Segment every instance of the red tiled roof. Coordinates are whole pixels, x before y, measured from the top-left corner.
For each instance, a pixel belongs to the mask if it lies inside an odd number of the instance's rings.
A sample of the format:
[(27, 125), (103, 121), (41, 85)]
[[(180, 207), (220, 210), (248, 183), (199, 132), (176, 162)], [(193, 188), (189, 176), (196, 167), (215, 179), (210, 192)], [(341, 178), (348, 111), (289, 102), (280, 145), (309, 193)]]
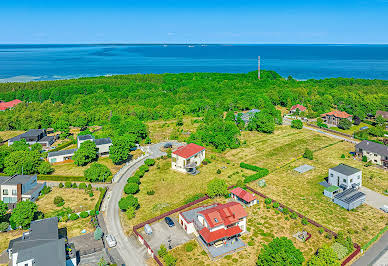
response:
[(193, 143), (191, 143), (189, 144), (181, 147), (172, 153), (186, 159), (200, 152), (206, 148)]
[(334, 116), (340, 118), (348, 118), (353, 116), (343, 111), (334, 110), (334, 111), (323, 114), (320, 116), (324, 116), (322, 117), (329, 115)]
[(240, 198), (249, 203), (256, 199), (256, 196), (251, 193), (249, 193), (243, 189), (239, 187), (237, 187), (230, 191), (230, 192)]
[(197, 213), (203, 215), (207, 222), (210, 228), (212, 228), (223, 224), (223, 225), (227, 226), (234, 223), (238, 222), (242, 218), (247, 216), (246, 212), (240, 203), (236, 202), (231, 202), (219, 205), (202, 211)]
[(213, 242), (226, 237), (231, 237), (238, 234), (242, 232), (241, 228), (238, 226), (235, 226), (225, 229), (224, 228), (211, 232), (210, 233), (209, 229), (205, 227), (199, 231), (199, 233), (206, 242), (209, 243)]
[(21, 101), (17, 99), (7, 102), (1, 102), (0, 105), (0, 110), (5, 110), (9, 108), (13, 107), (18, 104), (22, 102), (23, 101)]
[(298, 104), (293, 106), (292, 105), (291, 110), (294, 110), (299, 109), (301, 111), (306, 111), (307, 108), (302, 105)]

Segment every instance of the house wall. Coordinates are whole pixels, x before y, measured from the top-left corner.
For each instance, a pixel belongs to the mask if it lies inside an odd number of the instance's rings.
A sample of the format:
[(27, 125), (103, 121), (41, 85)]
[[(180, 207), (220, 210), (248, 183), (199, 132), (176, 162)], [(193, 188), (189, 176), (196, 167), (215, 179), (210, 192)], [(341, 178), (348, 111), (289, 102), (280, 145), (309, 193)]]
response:
[(50, 157), (47, 158), (50, 163), (60, 162), (64, 162), (63, 161), (71, 159), (74, 154), (74, 153), (71, 154), (61, 155)]
[(99, 145), (97, 146), (99, 155), (108, 154), (109, 154), (109, 147), (113, 144), (111, 143), (107, 144), (105, 144)]
[(188, 234), (192, 234), (196, 232), (194, 231), (196, 231), (193, 223), (189, 223), (183, 218), (181, 214), (179, 214), (179, 223), (183, 228), (186, 232)]
[(241, 228), (243, 234), (244, 233), (246, 232), (246, 217), (245, 217), (236, 224)]
[(361, 188), (362, 184), (362, 171), (360, 171), (352, 175), (348, 176), (345, 175), (341, 173), (335, 171), (331, 169), (329, 169), (329, 175), (328, 180), (330, 185), (340, 186), (344, 184), (347, 187), (345, 188), (349, 188), (353, 185), (351, 184), (358, 184)]
[[(0, 186), (1, 192), (1, 200), (5, 203), (16, 203), (17, 201), (17, 185), (2, 185)], [(6, 190), (8, 191), (8, 195), (4, 195), (4, 190)], [(15, 193), (12, 192), (14, 191)]]
[(388, 157), (383, 157), (379, 154), (372, 152), (360, 149), (357, 150), (359, 151), (355, 151), (361, 156), (366, 156), (368, 161), (370, 161), (374, 164), (378, 165), (382, 165), (382, 159), (388, 160)]
[(186, 172), (186, 165), (193, 163), (196, 163), (197, 166), (199, 166), (205, 158), (205, 150), (202, 151), (186, 159), (182, 157), (172, 154), (172, 169), (174, 169), (182, 172)]
[(356, 201), (353, 202), (349, 204), (346, 203), (341, 200), (334, 198), (333, 202), (342, 207), (348, 210), (351, 210), (361, 205), (365, 202), (365, 197), (366, 196), (362, 197)]

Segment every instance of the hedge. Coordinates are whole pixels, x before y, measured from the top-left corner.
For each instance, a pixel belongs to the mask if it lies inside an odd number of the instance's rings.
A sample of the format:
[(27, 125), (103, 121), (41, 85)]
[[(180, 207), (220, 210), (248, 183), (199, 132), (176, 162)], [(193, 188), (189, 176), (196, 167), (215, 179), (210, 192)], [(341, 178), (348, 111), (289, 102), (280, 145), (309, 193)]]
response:
[(374, 237), (367, 243), (363, 246), (362, 247), (362, 248), (364, 251), (374, 242), (383, 234), (388, 230), (388, 226), (385, 226), (380, 232), (379, 231), (375, 237)]
[(257, 172), (261, 170), (262, 169), (264, 169), (257, 166), (248, 164), (241, 162), (240, 165), (241, 168), (243, 168)]
[(43, 175), (39, 174), (37, 177), (38, 180), (49, 181), (87, 181), (84, 176), (70, 176), (52, 175)]
[(51, 150), (50, 151), (50, 152), (59, 151), (73, 144), (76, 144), (76, 141), (74, 140), (72, 140), (70, 141), (60, 145), (55, 148)]
[(96, 212), (100, 210), (101, 204), (107, 190), (107, 188), (100, 188), (100, 192), (101, 192), (98, 200), (96, 204), (94, 209), (95, 209)]
[(244, 168), (250, 170), (258, 172), (254, 174), (246, 177), (245, 176), (244, 183), (248, 183), (254, 181), (263, 177), (269, 174), (269, 170), (265, 168), (263, 168), (253, 165), (248, 164), (241, 162), (240, 165), (241, 168)]

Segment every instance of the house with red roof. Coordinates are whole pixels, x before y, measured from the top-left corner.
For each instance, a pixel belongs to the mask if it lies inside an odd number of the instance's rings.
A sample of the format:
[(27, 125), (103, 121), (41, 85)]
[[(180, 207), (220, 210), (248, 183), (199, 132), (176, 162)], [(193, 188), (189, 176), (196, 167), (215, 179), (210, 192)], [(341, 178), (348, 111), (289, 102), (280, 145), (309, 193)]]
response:
[(349, 114), (344, 111), (334, 110), (334, 111), (323, 114), (321, 114), (321, 118), (323, 119), (325, 124), (337, 126), (339, 123), (341, 119), (347, 119), (350, 121), (352, 121), (352, 115)]
[(211, 250), (213, 247), (223, 246), (231, 248), (239, 248), (245, 245), (238, 238), (241, 234), (246, 232), (246, 227), (247, 213), (241, 204), (237, 202), (230, 202), (225, 204), (221, 204), (217, 203), (209, 206), (203, 206), (179, 213), (179, 222), (180, 224), (188, 234), (192, 234), (196, 235), (203, 246)]
[(257, 204), (257, 197), (252, 193), (250, 193), (243, 189), (239, 187), (237, 187), (230, 191), (231, 198), (232, 198), (243, 203), (248, 206), (252, 206), (256, 204)]
[(13, 108), (13, 107), (22, 102), (23, 101), (21, 101), (17, 99), (7, 102), (0, 102), (0, 111), (5, 111), (5, 110)]
[(298, 111), (296, 110), (299, 110), (299, 112), (304, 112), (308, 109), (302, 105), (298, 104), (297, 104), (293, 106), (292, 106), (290, 110), (290, 114), (291, 112), (292, 114)]
[(185, 173), (195, 174), (198, 173), (196, 167), (200, 165), (205, 158), (205, 147), (192, 143), (180, 147), (172, 153), (172, 169)]

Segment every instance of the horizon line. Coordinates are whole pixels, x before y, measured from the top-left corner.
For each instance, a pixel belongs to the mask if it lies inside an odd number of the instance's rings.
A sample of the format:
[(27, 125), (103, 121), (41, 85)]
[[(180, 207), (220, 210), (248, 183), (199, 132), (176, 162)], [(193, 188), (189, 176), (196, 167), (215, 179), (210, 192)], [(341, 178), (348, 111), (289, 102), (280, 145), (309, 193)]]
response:
[(164, 42), (159, 43), (155, 42), (145, 43), (133, 43), (127, 42), (129, 43), (121, 42), (97, 42), (95, 43), (0, 43), (0, 45), (388, 45), (388, 43), (199, 43), (195, 42), (191, 43), (172, 43)]

